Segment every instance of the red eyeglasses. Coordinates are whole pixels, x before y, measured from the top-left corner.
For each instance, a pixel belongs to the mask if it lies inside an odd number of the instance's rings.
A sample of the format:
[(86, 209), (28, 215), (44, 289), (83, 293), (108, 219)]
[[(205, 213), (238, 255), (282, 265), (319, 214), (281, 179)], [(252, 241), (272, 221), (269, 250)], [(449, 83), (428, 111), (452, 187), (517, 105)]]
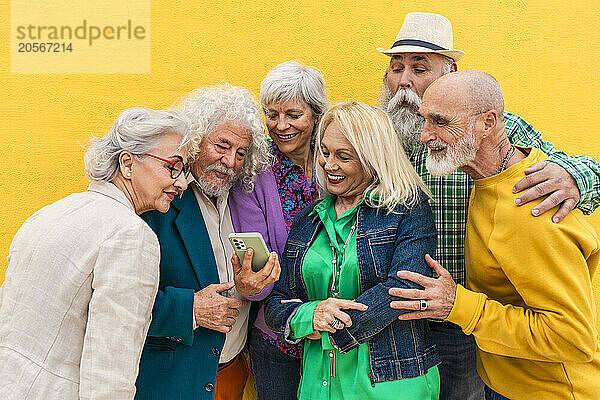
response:
[(143, 154), (165, 162), (171, 165), (165, 167), (170, 170), (172, 180), (173, 179), (177, 179), (181, 174), (183, 172), (186, 179), (187, 179), (191, 171), (189, 165), (185, 164), (180, 160), (176, 161), (165, 159), (149, 153)]

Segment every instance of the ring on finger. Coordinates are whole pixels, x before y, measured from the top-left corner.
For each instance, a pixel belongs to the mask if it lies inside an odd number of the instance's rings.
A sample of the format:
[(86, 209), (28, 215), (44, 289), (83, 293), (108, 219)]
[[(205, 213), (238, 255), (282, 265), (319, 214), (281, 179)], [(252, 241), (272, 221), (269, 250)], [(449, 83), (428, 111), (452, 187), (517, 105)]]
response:
[(427, 310), (428, 306), (428, 305), (426, 301), (427, 300), (421, 299), (419, 305), (419, 309), (420, 311), (424, 311)]
[(333, 322), (330, 323), (330, 325), (333, 329), (338, 330), (344, 329), (345, 325), (342, 321), (338, 320), (340, 319), (335, 318)]

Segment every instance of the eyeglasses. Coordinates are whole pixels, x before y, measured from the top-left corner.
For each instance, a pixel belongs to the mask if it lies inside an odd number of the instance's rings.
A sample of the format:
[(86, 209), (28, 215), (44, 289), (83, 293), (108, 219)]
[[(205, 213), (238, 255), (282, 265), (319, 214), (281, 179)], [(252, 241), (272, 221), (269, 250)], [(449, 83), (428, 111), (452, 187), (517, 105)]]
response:
[(171, 165), (165, 167), (170, 170), (172, 180), (173, 179), (177, 179), (181, 174), (183, 172), (186, 179), (187, 179), (191, 171), (190, 166), (185, 164), (181, 161), (173, 161), (159, 157), (152, 154), (147, 153), (143, 154), (165, 162)]

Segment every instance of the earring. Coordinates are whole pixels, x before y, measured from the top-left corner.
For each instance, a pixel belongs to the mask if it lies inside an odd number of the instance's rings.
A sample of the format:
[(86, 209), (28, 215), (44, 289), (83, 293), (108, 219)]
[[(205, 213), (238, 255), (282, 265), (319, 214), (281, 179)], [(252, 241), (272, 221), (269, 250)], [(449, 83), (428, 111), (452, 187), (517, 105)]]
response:
[(482, 135), (483, 140), (484, 139), (488, 136), (484, 134), (485, 135)]
[(129, 176), (130, 178), (132, 174), (130, 173), (132, 172), (128, 172), (126, 176), (129, 178)]

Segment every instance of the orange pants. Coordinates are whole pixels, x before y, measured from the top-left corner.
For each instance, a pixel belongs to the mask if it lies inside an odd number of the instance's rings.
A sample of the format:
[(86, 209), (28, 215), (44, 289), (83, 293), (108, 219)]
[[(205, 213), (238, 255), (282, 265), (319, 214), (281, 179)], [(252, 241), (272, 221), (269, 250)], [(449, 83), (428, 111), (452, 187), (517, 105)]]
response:
[(215, 386), (215, 400), (242, 400), (244, 390), (249, 374), (249, 369), (243, 352), (242, 352), (229, 362), (221, 366), (219, 366)]

